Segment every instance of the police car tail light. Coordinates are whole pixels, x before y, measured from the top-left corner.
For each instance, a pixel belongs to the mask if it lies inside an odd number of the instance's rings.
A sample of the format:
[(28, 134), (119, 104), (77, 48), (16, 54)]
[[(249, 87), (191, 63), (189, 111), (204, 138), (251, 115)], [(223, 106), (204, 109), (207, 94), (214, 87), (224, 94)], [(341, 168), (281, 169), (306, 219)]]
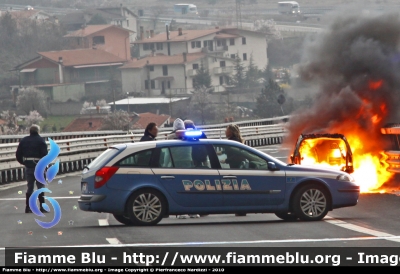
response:
[(95, 180), (95, 188), (99, 188), (101, 187), (117, 172), (118, 168), (119, 167), (104, 167), (102, 168), (96, 172), (94, 182)]

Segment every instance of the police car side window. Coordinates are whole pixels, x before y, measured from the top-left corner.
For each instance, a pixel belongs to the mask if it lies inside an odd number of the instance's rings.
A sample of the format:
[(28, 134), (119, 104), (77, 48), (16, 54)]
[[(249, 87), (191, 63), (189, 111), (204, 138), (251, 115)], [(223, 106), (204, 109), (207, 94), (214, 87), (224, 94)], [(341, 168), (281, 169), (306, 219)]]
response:
[(124, 167), (150, 167), (150, 162), (153, 150), (153, 149), (149, 150), (146, 150), (135, 153), (128, 156), (124, 158), (115, 164), (115, 166)]
[(205, 145), (187, 145), (183, 146), (176, 146), (167, 148), (163, 148), (160, 150), (159, 167), (164, 168), (211, 168), (210, 157), (209, 159), (208, 151)]
[(227, 145), (214, 145), (214, 148), (217, 154), (220, 161), (221, 167), (223, 169), (251, 169), (268, 170), (267, 161), (258, 156), (251, 152), (241, 148), (233, 146)]

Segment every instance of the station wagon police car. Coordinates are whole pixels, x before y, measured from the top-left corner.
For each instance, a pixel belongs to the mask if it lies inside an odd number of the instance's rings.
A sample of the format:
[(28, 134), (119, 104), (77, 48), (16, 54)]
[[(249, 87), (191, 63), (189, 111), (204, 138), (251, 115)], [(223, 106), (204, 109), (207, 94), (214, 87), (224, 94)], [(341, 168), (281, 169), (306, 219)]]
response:
[(358, 202), (360, 187), (349, 174), (342, 171), (288, 164), (260, 151), (235, 141), (212, 139), (199, 139), (201, 132), (195, 131), (182, 131), (184, 139), (120, 144), (110, 147), (94, 160), (83, 170), (81, 184), (82, 194), (78, 202), (81, 210), (87, 211), (112, 213), (116, 219), (123, 224), (140, 226), (155, 225), (170, 215), (193, 214), (273, 213), (283, 220), (290, 221), (294, 220), (315, 221), (323, 219), (329, 211), (337, 208), (355, 206)]

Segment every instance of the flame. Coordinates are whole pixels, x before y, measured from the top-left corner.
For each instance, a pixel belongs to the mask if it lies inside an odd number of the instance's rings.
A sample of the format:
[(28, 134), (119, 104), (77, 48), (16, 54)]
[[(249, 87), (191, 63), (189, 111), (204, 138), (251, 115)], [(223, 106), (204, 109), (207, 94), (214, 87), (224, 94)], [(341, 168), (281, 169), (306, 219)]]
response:
[[(382, 185), (393, 177), (393, 173), (387, 171), (387, 165), (384, 160), (387, 156), (382, 151), (377, 156), (372, 153), (364, 153), (363, 150), (364, 146), (360, 136), (353, 134), (350, 135), (346, 136), (353, 154), (353, 165), (354, 171), (351, 175), (360, 186), (360, 191), (364, 193), (367, 192), (375, 192), (379, 191), (381, 194), (383, 190), (378, 190)], [(341, 139), (325, 138), (320, 138), (304, 140), (299, 150), (301, 157), (301, 165), (315, 165), (327, 168), (332, 168), (338, 170), (344, 170), (346, 166), (346, 155), (347, 151), (345, 142)], [(324, 142), (329, 145), (328, 149)]]
[(377, 90), (378, 89), (382, 86), (383, 82), (383, 80), (379, 80), (377, 81), (369, 81), (369, 89), (373, 90)]

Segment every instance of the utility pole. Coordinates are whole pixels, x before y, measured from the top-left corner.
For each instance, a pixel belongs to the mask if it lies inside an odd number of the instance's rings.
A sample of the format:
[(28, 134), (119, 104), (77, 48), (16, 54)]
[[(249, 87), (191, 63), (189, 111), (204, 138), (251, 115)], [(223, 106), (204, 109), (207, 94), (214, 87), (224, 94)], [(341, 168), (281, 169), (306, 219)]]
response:
[(242, 24), (241, 9), (241, 4), (242, 0), (235, 0), (236, 2), (236, 18), (237, 28), (242, 28)]

